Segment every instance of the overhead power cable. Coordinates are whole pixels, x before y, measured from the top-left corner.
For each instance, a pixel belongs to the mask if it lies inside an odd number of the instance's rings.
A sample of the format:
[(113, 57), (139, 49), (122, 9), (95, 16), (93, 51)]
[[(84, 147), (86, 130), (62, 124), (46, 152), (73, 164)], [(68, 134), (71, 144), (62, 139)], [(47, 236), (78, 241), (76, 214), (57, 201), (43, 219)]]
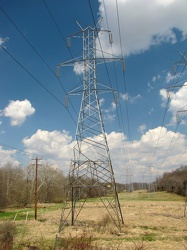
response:
[[(111, 79), (110, 77), (106, 62), (104, 55), (104, 52), (102, 48), (101, 42), (99, 37), (99, 33), (98, 32), (96, 28), (96, 31), (98, 36), (98, 40), (102, 55), (103, 60), (104, 62), (105, 68), (109, 82), (111, 89), (112, 87)], [(93, 11), (92, 6), (90, 0), (88, 0), (89, 5), (92, 17), (95, 27), (97, 27)]]
[[(0, 46), (14, 61), (26, 72), (42, 87), (47, 93), (48, 91), (48, 95), (49, 93), (59, 104), (65, 108), (63, 103), (51, 92), (34, 76), (33, 75), (33, 74), (28, 71), (14, 56), (9, 53), (7, 49), (5, 49), (1, 44)], [(70, 112), (68, 110), (68, 112), (75, 124), (76, 124), (76, 123)]]
[[(128, 152), (125, 150), (123, 138), (121, 138), (124, 154), (128, 159), (129, 157), (129, 165), (131, 161), (129, 155), (130, 153), (131, 155), (131, 150)], [(104, 61), (105, 65), (106, 72), (109, 80), (110, 86), (112, 89), (112, 85), (109, 73), (105, 60)], [(129, 139), (131, 137), (130, 134), (130, 129), (129, 120), (128, 109), (126, 105), (127, 112), (128, 130)], [(92, 6), (90, 0), (89, 1), (90, 11), (91, 11), (93, 22), (94, 20), (94, 24), (96, 24), (93, 12)], [(120, 131), (122, 131), (121, 127), (121, 123), (119, 117), (118, 108), (116, 108), (117, 118), (118, 118), (118, 122), (120, 129)], [(100, 46), (103, 58), (104, 59), (104, 53), (102, 47), (99, 35), (98, 34), (98, 38), (99, 46)], [(124, 129), (124, 125), (122, 113), (121, 106), (119, 102), (119, 104), (121, 115), (121, 119), (123, 128), (123, 132), (125, 131)], [(115, 76), (117, 87), (118, 92), (119, 92), (118, 88), (117, 79), (117, 75), (115, 65), (114, 68)], [(109, 31), (109, 26), (107, 17), (106, 8), (105, 9), (104, 7), (108, 29)], [(123, 73), (123, 80), (125, 84), (124, 70)], [(113, 52), (112, 45), (111, 43), (112, 54), (113, 56)], [(105, 6), (104, 0), (102, 1), (105, 8)], [(121, 56), (123, 59), (123, 55), (121, 52)], [(114, 63), (113, 64), (114, 66)], [(127, 106), (127, 103), (126, 104)]]
[[(122, 41), (121, 32), (120, 19), (119, 14), (118, 1), (116, 0), (116, 8), (117, 14), (118, 26), (118, 30), (120, 43), (121, 57), (123, 57)], [(128, 104), (127, 100), (125, 100), (126, 106), (127, 117), (128, 133), (129, 137), (129, 141), (131, 141), (130, 125), (129, 118), (129, 113)], [(123, 79), (125, 94), (127, 94), (126, 83), (125, 75), (125, 71), (123, 71)]]
[[(47, 67), (52, 73), (59, 82), (65, 94), (66, 94), (66, 92), (62, 84), (62, 83), (58, 77), (56, 77), (56, 74), (49, 65), (38, 52), (26, 37), (23, 33), (14, 22), (3, 9), (0, 5), (0, 8), (1, 10), (12, 24), (25, 40), (31, 47), (34, 51), (37, 54)], [(17, 61), (17, 63), (21, 66), (20, 62), (19, 64), (18, 62), (14, 57), (10, 55), (11, 54), (7, 52), (9, 51), (5, 51), (16, 61)], [(71, 102), (70, 102), (72, 106), (74, 111), (76, 114), (77, 116), (77, 113), (74, 107)], [(51, 92), (46, 89), (47, 93), (48, 91), (52, 96), (53, 94)], [(68, 110), (68, 112), (70, 115), (72, 119), (72, 116), (70, 112)], [(53, 96), (56, 100), (59, 99), (54, 96)], [(43, 87), (45, 88), (44, 85)], [(63, 106), (66, 108), (64, 105)], [(75, 123), (74, 119), (73, 120)]]
[[(164, 112), (164, 115), (162, 121), (162, 125), (161, 125), (160, 129), (156, 143), (153, 153), (152, 157), (152, 161), (154, 161), (155, 156), (159, 145), (159, 140), (160, 142), (161, 135), (165, 120), (169, 105), (169, 103), (171, 99), (171, 90), (174, 90), (175, 87), (177, 87), (177, 83), (178, 84), (180, 80), (181, 74), (180, 74), (177, 79), (176, 82), (174, 77), (173, 82), (173, 85), (169, 88), (170, 90), (168, 93), (168, 97)], [(182, 74), (183, 73), (186, 67), (185, 64), (182, 70)], [(166, 156), (165, 154), (164, 159), (162, 162), (162, 166), (163, 165), (165, 158), (166, 160)], [(169, 144), (167, 152), (169, 151), (170, 146)], [(187, 48), (186, 48), (184, 53), (186, 52)], [(180, 62), (179, 62), (177, 66), (182, 62)], [(175, 74), (177, 73), (175, 72), (174, 72)], [(182, 59), (180, 60), (182, 61)], [(175, 81), (175, 84), (174, 82)]]
[[(118, 121), (120, 131), (124, 133), (122, 134), (125, 134), (125, 130), (124, 121), (123, 117), (122, 112), (121, 102), (120, 101), (116, 107), (116, 110)], [(124, 142), (121, 134), (121, 140), (123, 148), (124, 156), (126, 156), (126, 164), (128, 163), (127, 159), (129, 159), (129, 155), (126, 149), (125, 148)], [(103, 0), (103, 3), (105, 15), (107, 27), (108, 30), (110, 30), (109, 25), (107, 14), (106, 8), (105, 1)], [(116, 69), (114, 62), (113, 63), (114, 71), (115, 75), (115, 79), (117, 88), (117, 92), (119, 93), (118, 81)], [(111, 43), (111, 47), (112, 55), (114, 56), (112, 44)], [(119, 105), (119, 111), (118, 113), (118, 108), (117, 108)], [(120, 112), (120, 117), (119, 115)], [(121, 121), (120, 119), (121, 116)], [(122, 54), (121, 56), (123, 56)]]
[(67, 48), (72, 58), (73, 58), (73, 56), (70, 49), (67, 45), (67, 42), (62, 33), (61, 30), (58, 25), (49, 8), (48, 7), (48, 6), (45, 1), (46, 0), (42, 0), (47, 10), (55, 25), (59, 33)]
[[(129, 113), (128, 102), (126, 98), (125, 100), (126, 113), (127, 121), (127, 126), (129, 142), (129, 163), (131, 170), (132, 168), (132, 173), (133, 171), (131, 163), (131, 158), (132, 154), (131, 149), (131, 137), (130, 124)], [(119, 10), (118, 1), (116, 0), (116, 11), (117, 15), (118, 31), (119, 35), (120, 47), (121, 57), (123, 57), (123, 50), (122, 43), (121, 28), (120, 21)], [(126, 82), (125, 73), (125, 69), (123, 72), (123, 82), (125, 93), (126, 95), (127, 93)], [(122, 120), (123, 122), (123, 119)], [(131, 173), (130, 174), (131, 176)]]
[[(1, 141), (0, 140), (0, 144), (3, 146), (12, 150), (16, 150), (18, 152), (29, 155), (32, 157), (34, 156), (32, 155), (36, 156), (36, 154), (31, 154), (30, 152), (23, 150), (21, 150), (21, 149), (10, 145)], [(39, 157), (41, 157), (40, 155)]]
[[(44, 4), (45, 8), (46, 6), (47, 12), (48, 12), (50, 17), (51, 17), (51, 19), (53, 22), (56, 28), (59, 33), (61, 38), (65, 45), (68, 50), (71, 57), (73, 60), (73, 55), (70, 48), (67, 44), (67, 42), (63, 35), (61, 30), (54, 17), (47, 4), (45, 0), (42, 0)], [(69, 101), (73, 109), (77, 116), (78, 116), (77, 111), (76, 111), (74, 106), (71, 101), (70, 99)], [(80, 76), (79, 75), (79, 80), (80, 80), (78, 84), (81, 82), (82, 82), (82, 80)], [(64, 91), (67, 96), (67, 93), (64, 89)], [(61, 78), (57, 77), (59, 81), (61, 80), (59, 79)]]

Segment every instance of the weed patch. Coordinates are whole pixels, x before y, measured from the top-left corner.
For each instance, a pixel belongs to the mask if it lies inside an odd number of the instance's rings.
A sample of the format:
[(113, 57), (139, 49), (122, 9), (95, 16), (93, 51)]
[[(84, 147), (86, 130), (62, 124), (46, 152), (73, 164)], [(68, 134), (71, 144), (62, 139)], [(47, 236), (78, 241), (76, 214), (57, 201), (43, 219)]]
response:
[(156, 241), (156, 235), (151, 233), (146, 233), (142, 238), (143, 241)]

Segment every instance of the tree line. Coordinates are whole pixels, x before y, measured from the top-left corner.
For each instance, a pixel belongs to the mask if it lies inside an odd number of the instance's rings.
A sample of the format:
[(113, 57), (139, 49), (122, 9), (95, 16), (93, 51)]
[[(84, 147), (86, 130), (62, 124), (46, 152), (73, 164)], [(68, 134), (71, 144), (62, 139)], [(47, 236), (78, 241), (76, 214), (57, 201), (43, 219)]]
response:
[[(0, 166), (0, 208), (13, 207), (22, 207), (34, 203), (35, 195), (35, 179), (36, 175), (35, 171), (36, 167), (34, 164), (31, 164), (26, 167), (17, 166), (17, 168), (10, 163), (8, 163), (3, 166)], [(68, 177), (65, 176), (62, 170), (55, 168), (46, 162), (45, 164), (39, 165), (38, 169), (37, 188), (37, 194), (38, 202), (43, 203), (54, 203), (63, 202), (65, 194), (65, 189)], [(187, 181), (187, 166), (181, 166), (181, 167), (169, 173), (165, 173), (154, 182), (156, 192), (157, 191), (163, 191), (172, 192), (184, 196), (186, 195)], [(87, 189), (79, 198), (92, 198), (98, 196), (98, 192), (101, 195), (106, 195), (107, 188), (101, 185), (101, 187), (98, 191), (95, 187), (95, 189)], [(120, 192), (126, 190), (126, 185), (124, 184), (116, 183), (117, 191)], [(133, 183), (134, 190), (141, 189), (140, 183)], [(94, 181), (90, 179), (91, 180), (86, 180), (82, 180), (80, 181), (86, 183)], [(148, 184), (144, 183), (144, 187)]]
[(185, 196), (186, 195), (187, 179), (187, 166), (182, 166), (169, 173), (164, 173), (162, 176), (162, 177), (157, 178), (156, 182), (155, 183), (156, 189), (159, 191), (165, 191), (175, 193), (179, 195)]
[[(11, 164), (12, 163), (8, 163), (1, 167), (0, 168), (0, 208), (26, 206), (34, 202), (35, 186), (35, 165), (31, 164), (26, 167), (16, 167)], [(63, 173), (60, 169), (54, 168), (47, 163), (39, 166), (38, 171), (38, 176), (37, 181), (38, 183), (37, 188), (38, 202), (44, 203), (51, 202), (49, 203), (57, 202), (61, 202), (64, 196), (65, 177)]]
[[(16, 167), (11, 164), (12, 163), (8, 163), (3, 166), (0, 166), (0, 209), (8, 207), (25, 207), (35, 202), (36, 188), (35, 184), (36, 182), (36, 164), (31, 164), (25, 167), (18, 166)], [(37, 199), (39, 203), (56, 203), (63, 202), (67, 190), (68, 176), (64, 175), (63, 171), (50, 165), (51, 164), (45, 163), (47, 164), (39, 164), (37, 174)], [(109, 188), (102, 183), (98, 183), (100, 187), (91, 188), (92, 184), (98, 181), (87, 177), (78, 177), (77, 181), (85, 184), (83, 189), (77, 188), (76, 192), (78, 192), (77, 196), (81, 199), (90, 198), (101, 196), (107, 196)], [(125, 190), (125, 184), (116, 183), (116, 185), (118, 192)]]

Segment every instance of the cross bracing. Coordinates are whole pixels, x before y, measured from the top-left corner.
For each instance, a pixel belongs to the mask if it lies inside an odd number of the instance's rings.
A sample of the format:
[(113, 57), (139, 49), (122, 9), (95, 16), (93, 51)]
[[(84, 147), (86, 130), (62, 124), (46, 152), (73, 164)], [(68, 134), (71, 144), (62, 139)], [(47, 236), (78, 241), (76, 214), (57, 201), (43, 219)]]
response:
[[(111, 91), (116, 92), (112, 89), (100, 84), (98, 84), (96, 70), (97, 63), (105, 63), (118, 60), (124, 61), (122, 60), (124, 59), (115, 57), (106, 58), (96, 57), (96, 39), (98, 39), (98, 27), (93, 28), (89, 26), (85, 29), (84, 29), (79, 25), (81, 32), (72, 35), (72, 37), (81, 37), (83, 42), (83, 54), (82, 59), (73, 59), (63, 63), (60, 63), (57, 67), (59, 72), (60, 66), (72, 66), (76, 63), (81, 63), (83, 70), (83, 82), (81, 86), (69, 92), (67, 95), (73, 95), (82, 94), (82, 96), (75, 137), (75, 143), (73, 149), (73, 157), (71, 160), (66, 191), (66, 199), (62, 213), (59, 232), (68, 224), (74, 225), (77, 221), (80, 213), (88, 197), (96, 196), (99, 197), (103, 205), (106, 209), (117, 228), (120, 232), (123, 222), (123, 218), (119, 201), (110, 154), (106, 135), (104, 127), (98, 94)], [(111, 33), (108, 31), (104, 31), (109, 33), (111, 41)], [(68, 40), (70, 41), (70, 36)]]

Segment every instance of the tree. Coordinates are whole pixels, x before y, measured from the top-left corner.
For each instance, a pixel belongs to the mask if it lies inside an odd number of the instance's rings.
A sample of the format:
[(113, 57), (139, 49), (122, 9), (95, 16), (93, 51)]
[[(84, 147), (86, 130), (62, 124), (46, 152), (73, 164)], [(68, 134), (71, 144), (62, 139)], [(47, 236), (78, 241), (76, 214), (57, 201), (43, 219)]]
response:
[(64, 193), (65, 177), (63, 173), (60, 169), (56, 168), (53, 166), (46, 163), (41, 166), (39, 172), (39, 184), (38, 188), (39, 194), (39, 200), (42, 202), (55, 202), (59, 200), (60, 199), (62, 200)]
[(166, 191), (175, 193), (181, 195), (185, 195), (185, 191), (187, 179), (187, 166), (182, 166), (169, 173), (164, 173), (162, 177), (157, 179), (157, 186), (160, 191), (164, 190)]

